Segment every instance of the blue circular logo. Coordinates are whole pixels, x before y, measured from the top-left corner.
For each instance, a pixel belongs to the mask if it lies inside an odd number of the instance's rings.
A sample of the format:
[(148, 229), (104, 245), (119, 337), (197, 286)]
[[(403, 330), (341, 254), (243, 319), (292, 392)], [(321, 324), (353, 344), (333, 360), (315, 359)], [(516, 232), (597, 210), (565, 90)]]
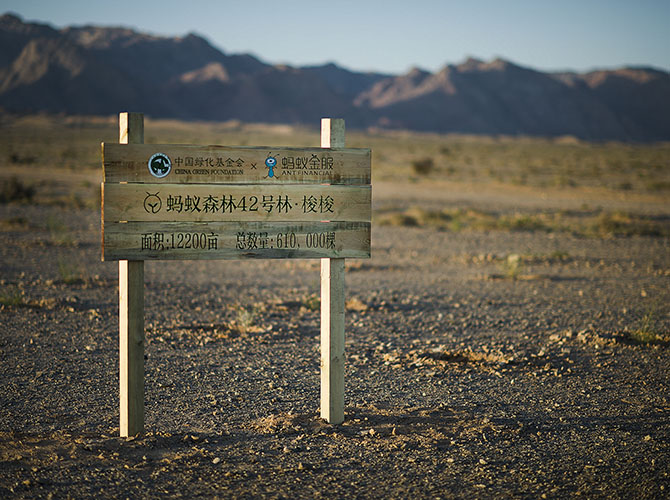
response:
[(270, 168), (272, 168), (276, 166), (277, 162), (276, 158), (270, 156), (268, 157), (267, 157), (265, 161), (265, 165)]
[(162, 153), (156, 153), (149, 158), (148, 164), (148, 168), (151, 174), (152, 175), (157, 178), (162, 178), (166, 176), (170, 173), (172, 165), (170, 158), (166, 154)]

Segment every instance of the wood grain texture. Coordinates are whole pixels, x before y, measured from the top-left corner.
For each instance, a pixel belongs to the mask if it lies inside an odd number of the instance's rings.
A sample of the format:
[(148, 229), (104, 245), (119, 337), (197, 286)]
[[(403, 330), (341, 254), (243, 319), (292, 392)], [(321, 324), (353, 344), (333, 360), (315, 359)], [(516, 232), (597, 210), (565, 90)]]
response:
[(119, 265), (119, 352), (120, 436), (125, 437), (130, 436), (143, 432), (144, 428), (144, 261), (136, 261), (120, 260)]
[(371, 221), (371, 186), (289, 185), (265, 185), (125, 184), (103, 183), (103, 222), (134, 221), (313, 221), (327, 220), (348, 221)]
[(135, 113), (123, 112), (119, 114), (119, 144), (144, 144), (144, 115), (141, 113)]
[(331, 424), (341, 424), (344, 420), (344, 372), (345, 314), (345, 258), (326, 258), (321, 260), (321, 355), (320, 416)]
[(104, 260), (132, 259), (153, 260), (247, 259), (282, 259), (335, 257), (370, 258), (370, 222), (297, 222), (279, 223), (257, 222), (200, 222), (196, 223), (182, 222), (160, 223), (151, 222), (107, 223), (105, 233)]
[(344, 119), (321, 118), (321, 147), (324, 148), (340, 149), (345, 148), (345, 123)]
[[(121, 260), (119, 264), (119, 385), (120, 435), (126, 437), (143, 432), (144, 428), (144, 262), (139, 259), (135, 261)], [(119, 143), (140, 143), (144, 141), (144, 121), (142, 113), (121, 113), (119, 117)]]
[[(331, 424), (341, 424), (344, 420), (344, 354), (345, 332), (345, 258), (323, 258), (321, 262), (321, 355), (320, 416)], [(345, 148), (345, 120), (324, 118), (321, 124), (321, 147), (326, 148)]]
[[(243, 183), (356, 184), (370, 184), (371, 174), (371, 151), (367, 149), (345, 149), (262, 147), (229, 147), (223, 146), (110, 144), (102, 143), (103, 177), (105, 182), (193, 183)], [(148, 165), (149, 160), (155, 153), (163, 153), (170, 158), (172, 165), (170, 173), (161, 179), (151, 174)], [(265, 160), (271, 156), (276, 162), (271, 174)]]

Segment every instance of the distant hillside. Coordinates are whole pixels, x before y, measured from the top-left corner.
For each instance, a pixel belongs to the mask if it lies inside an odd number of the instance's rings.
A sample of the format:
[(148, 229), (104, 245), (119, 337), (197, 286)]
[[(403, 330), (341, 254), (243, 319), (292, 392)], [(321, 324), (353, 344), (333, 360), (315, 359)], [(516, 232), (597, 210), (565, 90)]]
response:
[(124, 110), (138, 110), (155, 117), (187, 119), (251, 121), (277, 123), (315, 123), (323, 116), (342, 116), (351, 127), (382, 127), (423, 131), (546, 136), (573, 135), (582, 139), (651, 141), (670, 140), (670, 73), (647, 68), (628, 68), (587, 73), (543, 73), (499, 59), (486, 63), (472, 58), (459, 65), (447, 65), (435, 74), (415, 68), (403, 76), (353, 72), (332, 64), (302, 68), (266, 64), (253, 56), (225, 54), (194, 33), (180, 38), (155, 37), (124, 28), (74, 27), (57, 30), (49, 26), (23, 22), (20, 18), (6, 13), (0, 19), (0, 107), (11, 112), (56, 112), (105, 115)]

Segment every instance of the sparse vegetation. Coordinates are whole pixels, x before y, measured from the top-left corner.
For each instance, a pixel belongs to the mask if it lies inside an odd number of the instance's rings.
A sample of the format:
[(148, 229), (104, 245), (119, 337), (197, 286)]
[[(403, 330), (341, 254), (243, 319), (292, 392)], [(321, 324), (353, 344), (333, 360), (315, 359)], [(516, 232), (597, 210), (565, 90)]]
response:
[[(0, 438), (9, 465), (0, 474), (14, 495), (94, 496), (100, 484), (118, 485), (118, 471), (131, 462), (140, 475), (160, 464), (160, 479), (173, 492), (233, 495), (241, 491), (291, 496), (300, 480), (308, 497), (326, 483), (332, 496), (347, 496), (366, 473), (385, 489), (370, 496), (435, 496), (443, 492), (463, 497), (542, 496), (660, 496), (669, 432), (662, 426), (670, 381), (667, 370), (670, 341), (667, 279), (670, 275), (667, 247), (670, 222), (665, 190), (645, 191), (653, 177), (636, 175), (650, 169), (667, 182), (668, 145), (633, 146), (419, 134), (347, 132), (347, 146), (373, 148), (375, 195), (372, 260), (347, 259), (345, 423), (335, 426), (320, 419), (318, 390), (319, 328), (318, 260), (232, 264), (167, 262), (148, 264), (146, 324), (148, 400), (146, 433), (130, 439), (118, 438), (118, 408), (109, 401), (115, 397), (117, 271), (113, 262), (98, 262), (99, 206), (80, 211), (74, 201), (55, 208), (51, 201), (99, 191), (99, 140), (116, 140), (114, 118), (80, 128), (68, 140), (62, 127), (44, 128), (45, 117), (20, 119), (32, 145), (13, 146), (21, 159), (32, 153), (35, 164), (0, 164), (0, 175), (36, 183), (35, 207), (19, 203), (1, 206), (0, 237), (4, 237), (0, 298), (4, 385), (8, 402), (0, 413), (7, 430)], [(317, 131), (287, 127), (147, 121), (147, 142), (318, 145)], [(425, 177), (412, 172), (412, 158), (434, 157), (433, 171)], [(609, 470), (605, 465), (616, 454), (637, 465)], [(551, 187), (558, 172), (577, 186)], [(74, 170), (91, 149), (92, 163)], [(334, 466), (343, 481), (328, 482)], [(59, 139), (82, 142), (66, 150)], [(127, 494), (125, 482), (108, 494)], [(423, 228), (379, 227), (379, 222)], [(87, 402), (66, 412), (74, 398)], [(658, 305), (654, 312), (643, 309), (654, 300)], [(131, 492), (141, 496), (147, 490), (140, 485)], [(62, 371), (79, 363), (86, 370)], [(602, 152), (603, 162), (590, 161)]]
[(570, 259), (570, 254), (567, 252), (560, 250), (555, 250), (547, 257), (551, 261), (566, 261)]
[(31, 155), (22, 156), (16, 153), (9, 153), (9, 161), (11, 164), (22, 165), (30, 165), (36, 163), (36, 157)]
[(651, 181), (646, 184), (646, 189), (653, 192), (656, 191), (670, 191), (670, 181)]
[(580, 212), (571, 213), (557, 212), (548, 212), (529, 214), (516, 213), (512, 214), (499, 214), (477, 210), (445, 209), (437, 211), (413, 207), (403, 211), (388, 210), (379, 212), (374, 220), (377, 224), (413, 227), (426, 227), (455, 232), (466, 230), (536, 231), (551, 232), (568, 232), (585, 237), (605, 238), (610, 237), (655, 236), (665, 237), (670, 236), (670, 223), (646, 216), (620, 212), (600, 212), (594, 215)]
[[(639, 145), (616, 143), (593, 144), (576, 140), (528, 138), (487, 137), (382, 131), (367, 132), (347, 131), (347, 146), (352, 147), (370, 147), (373, 151), (373, 174), (375, 179), (392, 179), (416, 177), (448, 177), (451, 182), (497, 183), (532, 187), (583, 188), (608, 189), (614, 192), (663, 194), (670, 190), (670, 143)], [(14, 119), (4, 128), (5, 138), (0, 145), (0, 157), (15, 167), (59, 169), (81, 172), (83, 168), (93, 172), (100, 169), (100, 141), (116, 142), (118, 138), (115, 117), (99, 118), (28, 116)], [(151, 132), (146, 138), (147, 143), (190, 143), (236, 145), (275, 145), (298, 146), (316, 145), (318, 141), (313, 128), (293, 126), (245, 124), (235, 121), (219, 123), (183, 123), (172, 120), (153, 120), (146, 118), (146, 129)], [(86, 192), (79, 196), (87, 203), (91, 193)]]
[(382, 213), (375, 221), (384, 225), (398, 225), (422, 227), (429, 227), (456, 232), (467, 229), (478, 230), (539, 231), (552, 231), (558, 229), (545, 214), (530, 215), (526, 214), (496, 214), (477, 210), (447, 209), (435, 211), (414, 207), (399, 213), (398, 212)]
[(31, 228), (31, 224), (27, 218), (22, 216), (18, 216), (0, 220), (0, 229), (14, 231), (22, 231), (27, 230)]
[(303, 297), (302, 302), (302, 306), (306, 308), (307, 310), (312, 311), (319, 311), (321, 306), (321, 302), (319, 294), (310, 294)]
[(602, 213), (598, 215), (588, 228), (584, 229), (584, 233), (602, 237), (623, 236), (664, 236), (668, 235), (668, 228), (660, 224), (649, 218), (620, 212), (615, 212), (611, 213)]
[(46, 221), (46, 228), (50, 235), (51, 242), (58, 246), (73, 246), (74, 241), (70, 234), (66, 225), (58, 218), (53, 216), (49, 216)]
[(261, 314), (264, 310), (264, 306), (261, 304), (256, 304), (249, 306), (237, 305), (235, 317), (229, 326), (230, 330), (235, 331), (242, 335), (264, 330), (258, 324)]
[(0, 179), (0, 203), (20, 202), (24, 202), (28, 203), (32, 201), (35, 194), (35, 190), (34, 186), (26, 184), (15, 176), (8, 179)]
[(257, 312), (252, 308), (240, 307), (235, 321), (235, 325), (240, 332), (241, 333), (246, 333), (255, 323)]
[(656, 308), (649, 308), (640, 321), (638, 327), (628, 332), (629, 339), (641, 344), (663, 344), (668, 343), (670, 337), (661, 333), (658, 328), (656, 318)]
[(418, 159), (412, 160), (411, 164), (414, 173), (418, 175), (424, 176), (428, 175), (433, 171), (434, 167), (434, 162), (432, 157), (424, 157)]
[(58, 274), (61, 282), (69, 285), (81, 283), (84, 281), (84, 273), (79, 266), (75, 263), (63, 260), (58, 260)]
[(520, 254), (510, 254), (501, 262), (500, 266), (502, 270), (505, 277), (514, 280), (518, 279), (520, 275), (523, 268), (523, 263)]
[(25, 300), (23, 291), (19, 288), (15, 286), (9, 286), (4, 288), (0, 292), (0, 305), (13, 307), (23, 305)]
[(59, 234), (63, 233), (67, 231), (67, 227), (62, 221), (61, 219), (53, 216), (48, 216), (46, 222), (46, 228), (52, 236), (55, 234)]
[(364, 312), (368, 310), (367, 304), (356, 297), (351, 297), (346, 300), (345, 306), (346, 310), (360, 312)]

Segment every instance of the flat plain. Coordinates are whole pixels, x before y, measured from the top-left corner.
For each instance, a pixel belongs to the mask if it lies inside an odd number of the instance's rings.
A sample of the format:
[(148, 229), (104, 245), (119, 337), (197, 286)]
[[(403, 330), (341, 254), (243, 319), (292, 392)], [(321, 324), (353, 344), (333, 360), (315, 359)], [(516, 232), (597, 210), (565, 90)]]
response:
[[(373, 204), (372, 259), (347, 261), (345, 423), (332, 426), (319, 419), (319, 261), (299, 260), (147, 262), (145, 268), (145, 434), (130, 438), (118, 438), (118, 265), (100, 261), (100, 143), (118, 140), (116, 118), (4, 116), (0, 120), (0, 495), (9, 498), (165, 497), (306, 498), (663, 498), (670, 494), (670, 144), (585, 143), (570, 137), (551, 139), (438, 135), (372, 130), (347, 132), (347, 146), (373, 150)], [(145, 120), (145, 143), (293, 146), (318, 146), (319, 129), (236, 123), (192, 123)]]

